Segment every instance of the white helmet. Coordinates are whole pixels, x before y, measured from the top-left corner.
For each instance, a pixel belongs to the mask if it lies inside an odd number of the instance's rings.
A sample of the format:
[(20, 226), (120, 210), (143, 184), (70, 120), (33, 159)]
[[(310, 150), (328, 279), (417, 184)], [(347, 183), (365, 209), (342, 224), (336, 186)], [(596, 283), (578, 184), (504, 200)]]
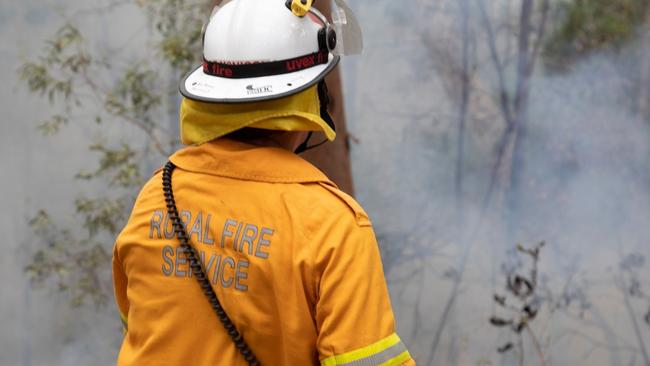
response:
[[(278, 0), (231, 0), (214, 10), (203, 34), (203, 65), (186, 76), (181, 82), (180, 91), (186, 98), (207, 102), (229, 103), (252, 102), (279, 98), (291, 95), (306, 89), (322, 80), (339, 62), (339, 55), (361, 52), (361, 31), (349, 8), (340, 0), (336, 0), (336, 9), (333, 13), (334, 25), (330, 24), (324, 16), (314, 8), (309, 9), (305, 16), (299, 16), (290, 10), (292, 1)], [(337, 46), (337, 33), (346, 34), (339, 39)]]

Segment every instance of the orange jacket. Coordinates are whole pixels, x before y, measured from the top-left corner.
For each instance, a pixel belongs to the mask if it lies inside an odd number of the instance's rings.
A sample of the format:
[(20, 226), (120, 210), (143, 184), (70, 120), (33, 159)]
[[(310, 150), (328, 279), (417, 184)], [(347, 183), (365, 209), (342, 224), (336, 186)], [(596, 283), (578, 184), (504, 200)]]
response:
[[(292, 153), (277, 148), (261, 148), (223, 139), (178, 151), (170, 160), (178, 167), (173, 174), (174, 195), (187, 231), (222, 304), (238, 329), (263, 365), (390, 365), (415, 364), (395, 332), (394, 320), (375, 237), (368, 217), (353, 199), (340, 191), (317, 169)], [(118, 238), (114, 249), (113, 270), (116, 299), (125, 327), (125, 336), (119, 355), (117, 365), (245, 365), (189, 270), (187, 259), (174, 236), (163, 198), (161, 175), (159, 171), (144, 187), (137, 199), (128, 223)]]

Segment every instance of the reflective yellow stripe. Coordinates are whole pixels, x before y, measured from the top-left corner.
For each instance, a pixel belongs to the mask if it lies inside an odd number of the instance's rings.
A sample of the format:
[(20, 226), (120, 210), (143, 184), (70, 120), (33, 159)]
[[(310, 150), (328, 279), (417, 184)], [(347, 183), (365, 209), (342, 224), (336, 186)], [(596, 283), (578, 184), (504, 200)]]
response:
[(342, 354), (329, 357), (321, 361), (321, 366), (329, 366), (344, 365), (348, 366), (375, 365), (398, 365), (411, 357), (397, 334), (393, 333), (392, 335), (366, 347)]
[(379, 365), (382, 366), (398, 366), (410, 359), (411, 359), (410, 353), (407, 351), (403, 352), (397, 356)]

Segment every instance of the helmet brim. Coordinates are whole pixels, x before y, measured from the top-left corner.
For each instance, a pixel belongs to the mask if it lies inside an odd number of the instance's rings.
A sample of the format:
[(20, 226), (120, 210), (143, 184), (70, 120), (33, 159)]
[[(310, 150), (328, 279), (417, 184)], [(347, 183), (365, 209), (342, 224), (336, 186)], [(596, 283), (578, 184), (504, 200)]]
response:
[(281, 98), (298, 93), (316, 84), (334, 69), (340, 60), (339, 56), (330, 53), (328, 63), (291, 73), (251, 78), (237, 79), (214, 76), (204, 73), (202, 66), (189, 73), (181, 80), (180, 91), (183, 96), (189, 99), (203, 102), (216, 103), (239, 103), (256, 102)]

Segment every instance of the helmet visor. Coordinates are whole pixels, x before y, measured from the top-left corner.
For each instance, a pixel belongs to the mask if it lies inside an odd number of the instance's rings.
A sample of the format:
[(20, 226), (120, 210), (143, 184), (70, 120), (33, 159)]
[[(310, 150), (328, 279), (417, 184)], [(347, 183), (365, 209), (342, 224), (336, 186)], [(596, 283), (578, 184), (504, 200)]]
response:
[(331, 18), (333, 22), (333, 26), (337, 34), (337, 45), (333, 51), (334, 54), (339, 55), (356, 55), (361, 54), (363, 47), (363, 37), (361, 28), (356, 17), (344, 0), (334, 0), (334, 4), (332, 6), (332, 11)]
[(361, 54), (363, 47), (363, 37), (361, 28), (354, 14), (347, 4), (342, 0), (336, 0), (332, 5), (331, 24), (327, 19), (320, 11), (312, 7), (310, 10), (311, 18), (321, 26), (325, 27), (328, 26), (332, 27), (336, 33), (336, 46), (330, 51), (335, 55), (339, 56), (346, 55), (356, 55)]

